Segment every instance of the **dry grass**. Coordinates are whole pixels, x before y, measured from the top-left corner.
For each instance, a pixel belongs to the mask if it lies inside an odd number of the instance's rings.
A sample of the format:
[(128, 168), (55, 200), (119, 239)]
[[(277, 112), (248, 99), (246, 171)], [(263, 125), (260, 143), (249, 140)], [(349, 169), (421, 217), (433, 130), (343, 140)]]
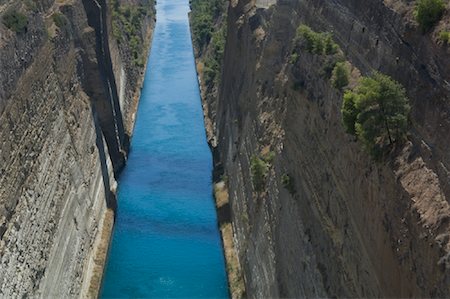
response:
[(215, 185), (215, 196), (216, 204), (217, 208), (220, 208), (229, 203), (228, 196), (228, 191), (223, 180)]
[[(245, 286), (241, 269), (237, 254), (234, 246), (233, 235), (233, 228), (231, 222), (220, 222), (220, 229), (225, 255), (226, 267), (231, 298), (236, 299), (245, 297)], [(228, 191), (225, 182), (222, 181), (216, 184), (214, 188), (215, 194), (216, 204), (218, 211), (222, 208), (229, 204), (229, 200)]]

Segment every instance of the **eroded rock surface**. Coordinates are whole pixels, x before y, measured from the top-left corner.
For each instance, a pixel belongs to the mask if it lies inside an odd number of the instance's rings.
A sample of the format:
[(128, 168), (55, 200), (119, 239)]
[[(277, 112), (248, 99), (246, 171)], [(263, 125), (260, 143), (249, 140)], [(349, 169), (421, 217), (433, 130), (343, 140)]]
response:
[[(217, 97), (205, 97), (207, 124), (211, 124), (209, 140), (215, 153), (216, 169), (227, 179), (235, 241), (244, 273), (248, 297), (254, 298), (281, 297), (445, 297), (450, 296), (449, 227), (449, 128), (450, 72), (449, 47), (436, 42), (436, 34), (448, 24), (448, 12), (432, 32), (422, 34), (413, 18), (411, 1), (300, 0), (296, 1), (279, 0), (273, 5), (262, 5), (262, 1), (230, 1), (228, 13), (228, 31), (221, 79)], [(383, 162), (376, 163), (353, 137), (345, 133), (341, 120), (342, 93), (333, 87), (326, 73), (326, 59), (304, 51), (299, 52), (296, 62), (291, 61), (296, 29), (301, 24), (306, 24), (315, 30), (332, 32), (347, 60), (365, 76), (376, 70), (390, 75), (405, 86), (412, 107), (411, 122), (407, 143), (396, 147)], [(270, 152), (274, 153), (262, 192), (256, 192), (252, 180), (250, 160), (254, 156), (262, 157)], [(291, 179), (294, 191), (288, 189), (281, 179), (287, 176)]]
[[(143, 69), (132, 65), (124, 49), (119, 50), (116, 41), (110, 34), (111, 13), (107, 1), (83, 0), (47, 1), (0, 1), (0, 16), (12, 11), (22, 12), (27, 18), (26, 28), (22, 33), (6, 28), (4, 22), (0, 26), (0, 239), (0, 297), (77, 297), (81, 295), (81, 286), (88, 275), (87, 270), (106, 209), (115, 209), (116, 176), (125, 162), (129, 136), (132, 129), (133, 115)], [(142, 36), (147, 48), (153, 21), (152, 10), (142, 20)]]

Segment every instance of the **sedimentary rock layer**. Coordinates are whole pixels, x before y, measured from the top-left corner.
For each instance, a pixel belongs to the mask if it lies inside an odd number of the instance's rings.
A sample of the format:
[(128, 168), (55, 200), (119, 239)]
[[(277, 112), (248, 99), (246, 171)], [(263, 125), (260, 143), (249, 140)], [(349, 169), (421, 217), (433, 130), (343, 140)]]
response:
[[(26, 16), (26, 28), (18, 33), (3, 22), (0, 26), (0, 245), (0, 296), (11, 297), (35, 296), (46, 297), (80, 297), (81, 286), (86, 278), (96, 239), (101, 229), (100, 225), (107, 208), (114, 209), (116, 184), (115, 177), (125, 162), (128, 141), (132, 126), (132, 115), (136, 105), (136, 94), (142, 70), (130, 65), (123, 51), (119, 51), (110, 33), (110, 8), (106, 1), (84, 0), (48, 1), (0, 1), (0, 16), (13, 12), (19, 12)], [(152, 22), (151, 12), (142, 21), (143, 26), (142, 37), (148, 47), (150, 29)]]
[[(413, 19), (411, 1), (340, 0), (334, 1), (301, 0), (276, 2), (239, 0), (231, 2), (228, 14), (228, 31), (222, 75), (217, 99), (206, 99), (207, 123), (215, 124), (210, 139), (216, 155), (216, 167), (227, 179), (235, 241), (244, 273), (248, 296), (253, 298), (274, 297), (410, 297), (446, 297), (450, 295), (449, 232), (449, 138), (447, 133), (450, 128), (448, 112), (450, 69), (447, 47), (436, 42), (435, 35), (447, 24), (448, 14), (433, 32), (422, 33)], [(299, 52), (296, 63), (291, 60), (296, 28), (302, 23), (316, 30), (332, 32), (347, 60), (365, 75), (377, 70), (390, 75), (405, 86), (412, 107), (411, 126), (406, 144), (397, 147), (381, 162), (375, 162), (353, 137), (345, 133), (341, 120), (342, 92), (332, 87), (326, 72), (326, 59), (304, 51)], [(269, 156), (273, 152), (276, 156), (270, 161), (263, 191), (257, 192), (251, 174), (251, 158)], [(288, 176), (292, 181), (294, 192), (288, 190), (281, 179)]]

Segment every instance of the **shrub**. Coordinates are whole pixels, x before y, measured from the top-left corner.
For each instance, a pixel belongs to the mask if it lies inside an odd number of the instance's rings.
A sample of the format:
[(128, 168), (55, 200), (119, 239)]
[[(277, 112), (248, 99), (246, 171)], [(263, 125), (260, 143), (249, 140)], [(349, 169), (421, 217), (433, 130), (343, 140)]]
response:
[(394, 142), (404, 140), (407, 129), (407, 119), (410, 109), (404, 88), (390, 77), (376, 72), (372, 77), (364, 77), (355, 91), (347, 91), (344, 95), (342, 110), (343, 124), (348, 132), (356, 135), (366, 148), (377, 158), (380, 150), (387, 144), (391, 146)]
[(321, 70), (319, 74), (324, 77), (328, 79), (331, 79), (333, 71), (337, 63), (345, 61), (345, 60), (342, 56), (338, 55), (328, 55), (323, 59), (322, 66)]
[(211, 37), (213, 29), (213, 20), (211, 15), (205, 14), (203, 14), (193, 19), (192, 24), (193, 28), (193, 32), (195, 36), (195, 40), (200, 47), (200, 48), (204, 46), (204, 45), (208, 43)]
[(286, 174), (284, 174), (281, 179), (281, 180), (283, 187), (287, 189), (291, 195), (294, 195), (296, 193), (295, 186), (293, 180), (290, 175)]
[(27, 9), (31, 10), (32, 11), (36, 12), (38, 11), (38, 7), (36, 1), (34, 0), (25, 0), (23, 1)]
[(343, 123), (347, 133), (349, 133), (353, 135), (357, 135), (356, 134), (355, 124), (358, 116), (359, 111), (356, 107), (356, 102), (358, 97), (356, 93), (349, 91), (347, 91), (344, 95), (342, 109), (341, 107), (342, 117)]
[(209, 45), (211, 51), (207, 51), (203, 59), (205, 67), (204, 69), (203, 76), (205, 83), (208, 86), (213, 83), (217, 83), (219, 79), (225, 47), (225, 43), (227, 34), (226, 29), (226, 25), (224, 21), (225, 15), (218, 19), (219, 15), (225, 14), (224, 10), (225, 0), (192, 0), (191, 3), (192, 12), (191, 17), (191, 23), (194, 43), (199, 51), (203, 51), (205, 46)]
[(299, 58), (299, 57), (298, 53), (294, 52), (293, 52), (290, 57), (289, 62), (292, 64), (296, 64), (298, 62)]
[(126, 4), (116, 0), (108, 0), (111, 8), (112, 20), (112, 34), (119, 44), (123, 42), (127, 42), (131, 56), (131, 61), (133, 65), (142, 67), (144, 64), (144, 58), (142, 57), (143, 49), (143, 42), (141, 34), (141, 22), (146, 15), (150, 15), (152, 12), (152, 1), (145, 1), (140, 4)]
[(204, 63), (204, 67), (203, 71), (204, 77), (205, 82), (207, 85), (215, 81), (215, 80), (218, 76), (218, 74), (220, 70), (220, 65), (218, 61), (211, 57), (207, 57)]
[(250, 162), (250, 166), (252, 181), (255, 191), (259, 192), (263, 191), (265, 183), (265, 179), (268, 171), (268, 167), (267, 163), (258, 157), (253, 155)]
[(192, 29), (195, 41), (200, 49), (207, 44), (210, 40), (213, 34), (214, 29), (213, 27), (214, 23), (213, 21), (223, 10), (224, 0), (191, 0), (191, 6), (192, 12), (191, 19)]
[(276, 155), (275, 152), (271, 151), (266, 152), (268, 153), (263, 154), (262, 158), (264, 162), (269, 163), (267, 164), (272, 164), (273, 161)]
[(439, 34), (439, 40), (444, 44), (450, 44), (450, 31), (441, 31)]
[(9, 29), (17, 33), (22, 33), (26, 31), (27, 29), (28, 21), (27, 16), (17, 11), (11, 11), (6, 13), (3, 17), (3, 24)]
[(341, 90), (346, 86), (349, 84), (349, 71), (347, 66), (345, 62), (338, 62), (334, 68), (332, 72), (332, 83), (334, 87), (340, 90)]
[(219, 79), (220, 75), (221, 67), (224, 54), (226, 34), (226, 30), (223, 22), (220, 29), (217, 30), (213, 35), (211, 41), (211, 46), (212, 50), (207, 56), (205, 62), (206, 69), (205, 70), (205, 79), (207, 84), (214, 82), (217, 83)]
[(443, 0), (418, 0), (415, 10), (415, 16), (418, 23), (421, 28), (423, 32), (427, 31), (433, 27), (435, 23), (439, 21), (443, 14), (445, 9), (445, 5)]
[(54, 13), (52, 16), (52, 18), (56, 26), (58, 26), (60, 28), (64, 27), (68, 22), (67, 18), (62, 14), (60, 13)]
[(300, 25), (297, 29), (296, 34), (296, 40), (302, 39), (305, 41), (305, 45), (308, 52), (320, 55), (328, 55), (335, 54), (339, 48), (337, 44), (333, 40), (331, 34), (326, 32), (319, 33), (314, 31), (308, 26), (304, 25)]
[(220, 180), (224, 182), (226, 184), (228, 183), (229, 179), (229, 178), (226, 174), (222, 174), (220, 178)]

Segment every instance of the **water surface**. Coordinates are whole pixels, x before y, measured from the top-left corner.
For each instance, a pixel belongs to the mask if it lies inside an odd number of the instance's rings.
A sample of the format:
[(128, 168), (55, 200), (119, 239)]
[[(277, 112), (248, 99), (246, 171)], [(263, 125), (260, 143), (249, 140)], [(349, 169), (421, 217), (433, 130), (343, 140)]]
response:
[(227, 298), (228, 292), (223, 256), (212, 195), (211, 179), (212, 161), (205, 135), (198, 84), (196, 76), (187, 14), (189, 10), (188, 0), (157, 0), (157, 20), (148, 68), (145, 77), (129, 159), (119, 181), (117, 218), (103, 283), (101, 298), (108, 298)]

